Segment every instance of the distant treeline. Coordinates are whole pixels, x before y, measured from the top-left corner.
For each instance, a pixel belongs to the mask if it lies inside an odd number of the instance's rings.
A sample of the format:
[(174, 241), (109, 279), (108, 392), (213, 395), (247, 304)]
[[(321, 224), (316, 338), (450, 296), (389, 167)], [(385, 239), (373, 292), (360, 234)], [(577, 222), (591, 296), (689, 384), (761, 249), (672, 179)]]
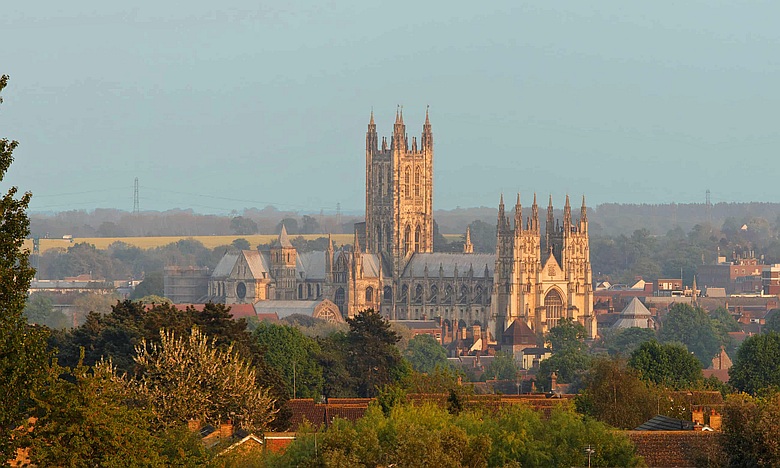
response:
[[(64, 235), (80, 237), (174, 236), (271, 234), (278, 233), (283, 221), (290, 234), (326, 234), (353, 233), (353, 223), (362, 221), (362, 217), (328, 214), (318, 214), (283, 211), (270, 206), (261, 209), (251, 208), (233, 212), (229, 215), (206, 215), (187, 210), (172, 210), (161, 212), (143, 212), (136, 214), (114, 209), (97, 209), (93, 211), (73, 210), (51, 214), (31, 213), (31, 229), (33, 237), (60, 237)], [(717, 229), (735, 223), (745, 224), (752, 219), (761, 218), (773, 224), (780, 218), (780, 203), (719, 203), (708, 206), (702, 203), (680, 204), (603, 204), (588, 210), (592, 235), (628, 235), (638, 229), (647, 229), (651, 235), (663, 235), (679, 226), (686, 233), (698, 224), (709, 224)], [(442, 234), (463, 234), (468, 225), (478, 220), (495, 226), (497, 210), (494, 206), (435, 211), (434, 216)], [(562, 206), (556, 205), (556, 217), (561, 217)], [(530, 206), (524, 206), (524, 218), (530, 213)], [(541, 215), (546, 216), (543, 208)]]

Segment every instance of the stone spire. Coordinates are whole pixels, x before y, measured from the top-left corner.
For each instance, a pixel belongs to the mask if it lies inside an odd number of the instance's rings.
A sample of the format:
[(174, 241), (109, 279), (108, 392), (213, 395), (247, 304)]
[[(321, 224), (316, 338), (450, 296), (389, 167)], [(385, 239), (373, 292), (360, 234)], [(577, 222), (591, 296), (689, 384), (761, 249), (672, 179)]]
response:
[(569, 197), (567, 193), (565, 201), (563, 217), (563, 226), (564, 232), (567, 236), (571, 231), (571, 209)]
[(278, 238), (278, 241), (281, 247), (286, 248), (293, 248), (293, 246), (290, 241), (289, 238), (285, 225), (282, 222), (282, 228)]
[(471, 241), (470, 232), (470, 227), (467, 227), (466, 238), (463, 248), (463, 253), (464, 253), (468, 254), (473, 253), (473, 245)]
[(530, 230), (538, 233), (539, 229), (539, 217), (537, 201), (536, 192), (534, 195), (532, 209), (531, 223)]

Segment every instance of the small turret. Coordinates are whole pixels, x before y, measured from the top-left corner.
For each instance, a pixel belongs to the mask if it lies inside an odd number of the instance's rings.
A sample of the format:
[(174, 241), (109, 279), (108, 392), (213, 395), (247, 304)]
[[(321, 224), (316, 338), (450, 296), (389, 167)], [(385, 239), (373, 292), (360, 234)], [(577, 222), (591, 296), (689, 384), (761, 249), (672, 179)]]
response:
[(425, 122), (423, 126), (423, 130), (421, 142), (421, 149), (427, 149), (432, 150), (433, 144), (433, 140), (432, 129), (429, 118), (429, 105), (426, 108), (426, 115)]
[(520, 200), (520, 193), (517, 194), (517, 199), (515, 207), (515, 231), (517, 236), (522, 230), (522, 208)]
[(585, 197), (583, 194), (582, 199), (582, 203), (580, 215), (580, 226), (579, 230), (582, 234), (587, 232), (587, 209), (585, 201)]
[(505, 221), (505, 209), (503, 197), (503, 192), (500, 196), (500, 201), (498, 211), (498, 215), (497, 230), (499, 233), (503, 230)]
[(570, 203), (569, 196), (567, 193), (565, 201), (563, 217), (563, 226), (564, 234), (567, 235), (571, 233), (571, 225), (572, 227), (571, 218), (571, 208)]
[(546, 236), (549, 244), (549, 242), (555, 230), (555, 221), (552, 202), (552, 197), (550, 194), (549, 201), (547, 210), (546, 231)]
[(539, 215), (537, 202), (536, 193), (534, 193), (533, 203), (532, 208), (532, 214), (530, 224), (530, 230), (539, 233)]

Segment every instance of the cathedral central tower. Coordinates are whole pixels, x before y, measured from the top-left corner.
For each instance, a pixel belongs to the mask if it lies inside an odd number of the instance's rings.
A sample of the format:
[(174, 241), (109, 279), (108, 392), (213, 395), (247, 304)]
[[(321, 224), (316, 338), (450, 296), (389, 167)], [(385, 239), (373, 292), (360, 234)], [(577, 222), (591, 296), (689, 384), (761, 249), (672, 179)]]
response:
[(415, 252), (429, 253), (433, 251), (433, 213), (432, 209), (433, 179), (433, 134), (427, 110), (420, 141), (415, 136), (409, 142), (403, 118), (403, 110), (398, 109), (390, 142), (384, 137), (379, 141), (372, 111), (366, 137), (366, 251), (381, 254), (392, 263), (394, 276), (398, 277), (406, 257)]

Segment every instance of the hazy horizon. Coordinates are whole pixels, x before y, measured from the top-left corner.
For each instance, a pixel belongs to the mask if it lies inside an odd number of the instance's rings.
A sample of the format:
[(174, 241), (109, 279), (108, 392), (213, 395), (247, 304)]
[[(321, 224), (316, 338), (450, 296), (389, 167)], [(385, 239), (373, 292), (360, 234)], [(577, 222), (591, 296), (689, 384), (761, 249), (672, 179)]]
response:
[(33, 191), (32, 212), (104, 208), (133, 209), (133, 178), (139, 177), (140, 210), (191, 209), (200, 213), (221, 213), (274, 204), (282, 210), (334, 212), (339, 202), (343, 213), (362, 213), (365, 197), (365, 130), (372, 107), (380, 136), (390, 136), (397, 106), (402, 104), (409, 137), (419, 135), (428, 104), (434, 133), (434, 210), (497, 205), (500, 192), (513, 201), (518, 190), (527, 206), (535, 192), (561, 206), (566, 192), (576, 200), (585, 193), (589, 207), (605, 203), (703, 203), (708, 188), (714, 202), (774, 202), (775, 162), (780, 136), (776, 129), (780, 77), (778, 3), (656, 1), (645, 6), (614, 1), (594, 3), (569, 1), (539, 4), (502, 1), (487, 4), (395, 3), (391, 9), (376, 1), (260, 5), (252, 2), (190, 2), (183, 7), (142, 1), (138, 6), (97, 2), (4, 5), (0, 25), (0, 74), (11, 75), (0, 108), (0, 136), (21, 142), (3, 185)]

